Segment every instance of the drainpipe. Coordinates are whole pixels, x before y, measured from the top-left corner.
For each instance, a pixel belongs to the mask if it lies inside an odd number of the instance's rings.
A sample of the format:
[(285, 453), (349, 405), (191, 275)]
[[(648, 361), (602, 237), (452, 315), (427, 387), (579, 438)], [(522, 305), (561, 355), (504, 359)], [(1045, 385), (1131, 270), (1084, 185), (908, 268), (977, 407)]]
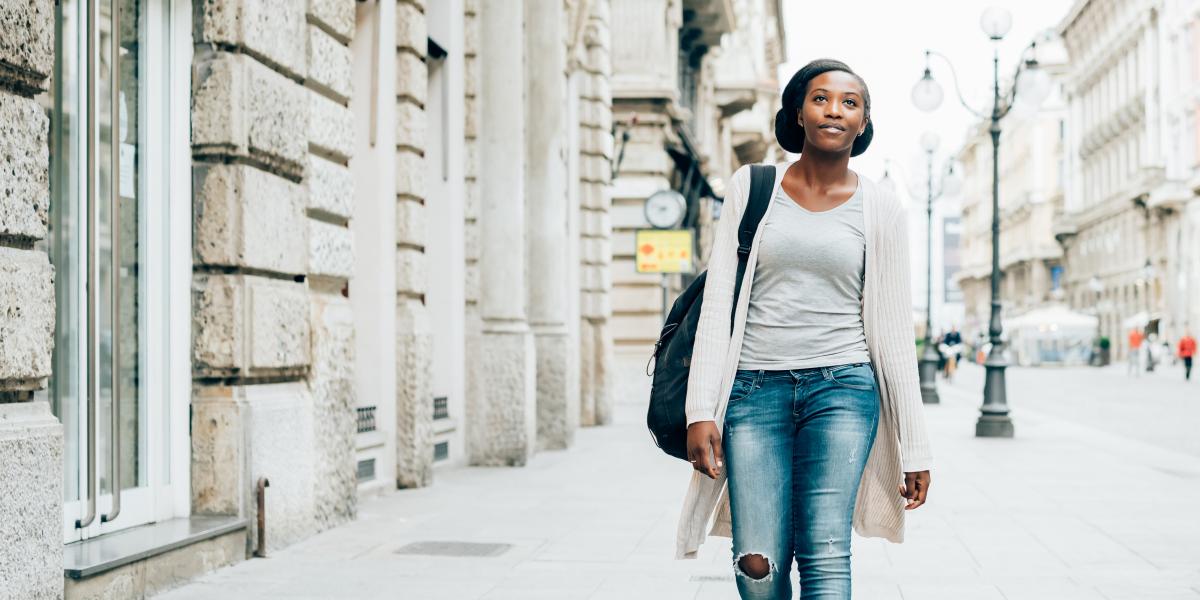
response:
[(265, 489), (270, 486), (269, 481), (265, 476), (258, 480), (256, 488), (257, 516), (257, 546), (254, 552), (254, 556), (264, 558), (267, 556), (266, 535), (265, 496)]

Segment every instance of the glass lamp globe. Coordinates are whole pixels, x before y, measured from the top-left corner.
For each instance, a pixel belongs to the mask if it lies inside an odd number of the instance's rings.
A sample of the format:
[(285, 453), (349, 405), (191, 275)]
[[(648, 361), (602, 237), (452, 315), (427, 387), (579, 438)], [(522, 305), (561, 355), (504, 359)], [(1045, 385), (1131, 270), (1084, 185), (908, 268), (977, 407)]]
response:
[(920, 142), (922, 148), (927, 152), (934, 152), (938, 147), (940, 143), (940, 139), (937, 133), (933, 131), (926, 131), (921, 135)]
[(1001, 40), (1010, 31), (1012, 24), (1012, 17), (1009, 11), (999, 6), (993, 6), (986, 9), (982, 14), (980, 20), (980, 25), (983, 31), (993, 40)]
[(928, 112), (935, 110), (941, 105), (944, 95), (942, 88), (932, 77), (927, 69), (924, 75), (912, 88), (911, 97), (913, 103), (918, 109)]
[(1035, 109), (1041, 105), (1051, 93), (1053, 85), (1050, 75), (1035, 62), (1031, 61), (1018, 77), (1016, 96), (1016, 101), (1022, 103), (1027, 107)]

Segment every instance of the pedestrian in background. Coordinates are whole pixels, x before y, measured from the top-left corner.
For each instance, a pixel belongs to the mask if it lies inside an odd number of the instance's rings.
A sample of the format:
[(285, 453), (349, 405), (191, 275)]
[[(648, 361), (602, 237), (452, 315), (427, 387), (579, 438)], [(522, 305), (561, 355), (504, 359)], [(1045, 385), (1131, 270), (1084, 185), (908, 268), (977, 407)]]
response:
[(1129, 332), (1128, 339), (1129, 348), (1128, 353), (1128, 371), (1134, 375), (1139, 377), (1141, 370), (1141, 347), (1144, 338), (1140, 329), (1134, 328)]
[(952, 381), (957, 365), (962, 353), (962, 338), (956, 327), (952, 327), (950, 331), (944, 335), (939, 349), (942, 351), (946, 358), (943, 370), (943, 375), (947, 381)]
[(1182, 360), (1185, 372), (1185, 381), (1190, 381), (1190, 375), (1194, 357), (1196, 350), (1196, 340), (1191, 334), (1190, 330), (1187, 330), (1179, 342), (1178, 347), (1178, 355)]
[(901, 542), (905, 512), (924, 505), (930, 483), (930, 454), (917, 371), (909, 274), (908, 220), (903, 206), (890, 191), (848, 169), (849, 158), (865, 151), (873, 136), (870, 95), (864, 81), (842, 62), (818, 59), (801, 68), (786, 85), (776, 120), (776, 137), (785, 150), (800, 154), (799, 160), (777, 165), (773, 193), (749, 251), (737, 307), (732, 302), (738, 264), (738, 226), (749, 199), (750, 167), (743, 166), (731, 177), (711, 254), (687, 388), (688, 456), (695, 469), (682, 510), (677, 540), (679, 557), (694, 557), (715, 515), (711, 534), (731, 535), (736, 586), (742, 598), (791, 600), (791, 562), (797, 561), (802, 598), (851, 599), (851, 532)]

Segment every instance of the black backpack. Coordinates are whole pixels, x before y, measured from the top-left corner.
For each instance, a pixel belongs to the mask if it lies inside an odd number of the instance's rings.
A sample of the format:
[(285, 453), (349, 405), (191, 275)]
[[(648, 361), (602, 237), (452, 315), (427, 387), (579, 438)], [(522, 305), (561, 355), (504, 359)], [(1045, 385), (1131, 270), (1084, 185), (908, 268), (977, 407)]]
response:
[[(686, 435), (688, 427), (685, 412), (687, 388), (696, 329), (700, 316), (707, 272), (702, 272), (676, 299), (667, 317), (653, 351), (654, 371), (647, 420), (652, 439), (665, 453), (687, 461)], [(770, 165), (752, 165), (749, 200), (738, 228), (738, 265), (733, 298), (733, 314), (736, 309), (742, 281), (756, 231), (769, 203), (775, 179), (775, 167)], [(731, 312), (731, 330), (734, 316)]]

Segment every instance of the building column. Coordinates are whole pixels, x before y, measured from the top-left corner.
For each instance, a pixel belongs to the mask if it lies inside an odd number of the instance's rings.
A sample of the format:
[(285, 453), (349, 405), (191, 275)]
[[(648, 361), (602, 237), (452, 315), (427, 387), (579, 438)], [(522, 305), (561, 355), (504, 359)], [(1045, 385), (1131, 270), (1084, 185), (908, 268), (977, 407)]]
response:
[(470, 463), (478, 465), (524, 465), (531, 456), (536, 445), (536, 365), (535, 346), (526, 313), (525, 115), (524, 98), (524, 9), (521, 0), (478, 4), (479, 37), (479, 104), (478, 157), (480, 205), (479, 218), (481, 248), (478, 262), (480, 283), (479, 309), (482, 320), (480, 363), (482, 378), (481, 394), (471, 398), (467, 429)]
[(396, 301), (395, 316), (396, 338), (396, 481), (399, 488), (423, 487), (432, 484), (433, 470), (432, 325), (425, 299), (428, 287), (425, 229), (426, 209), (426, 164), (425, 159), (427, 119), (426, 106), (429, 100), (427, 57), (427, 19), (422, 2), (404, 0), (396, 3), (396, 73), (396, 206)]
[(53, 272), (47, 253), (34, 247), (36, 242), (46, 237), (49, 199), (48, 118), (34, 96), (44, 91), (54, 64), (54, 13), (51, 1), (8, 3), (0, 27), (0, 86), (0, 159), (0, 207), (0, 458), (0, 539), (4, 540), (6, 560), (0, 561), (0, 595), (16, 598), (55, 598), (63, 595), (62, 543), (63, 428), (45, 399), (35, 400), (34, 392), (43, 389), (51, 372), (55, 311)]
[(194, 514), (240, 515), (250, 519), (249, 544), (256, 534), (255, 482), (266, 477), (271, 485), (264, 506), (269, 548), (278, 549), (351, 518), (355, 514), (356, 490), (354, 455), (353, 317), (342, 291), (353, 270), (348, 164), (354, 148), (354, 118), (347, 105), (351, 95), (350, 44), (355, 32), (355, 6), (346, 2), (261, 2), (246, 0), (205, 3), (205, 10), (196, 12), (192, 86), (191, 137), (193, 161), (194, 270), (192, 288), (192, 368), (191, 507)]
[(580, 327), (579, 346), (582, 366), (580, 388), (580, 421), (582, 425), (602, 425), (611, 421), (615, 363), (611, 322), (612, 263), (611, 174), (613, 151), (612, 122), (611, 9), (609, 0), (595, 0), (588, 5), (589, 12), (583, 32), (579, 100), (579, 131), (580, 247)]
[(525, 73), (527, 80), (525, 114), (528, 125), (525, 140), (525, 211), (528, 230), (525, 237), (528, 267), (529, 322), (535, 337), (537, 361), (537, 444), (539, 448), (560, 449), (569, 446), (578, 425), (578, 373), (572, 373), (567, 325), (568, 249), (568, 214), (565, 145), (566, 59), (564, 5), (560, 0), (532, 0), (525, 3), (525, 26), (538, 34), (525, 36)]

